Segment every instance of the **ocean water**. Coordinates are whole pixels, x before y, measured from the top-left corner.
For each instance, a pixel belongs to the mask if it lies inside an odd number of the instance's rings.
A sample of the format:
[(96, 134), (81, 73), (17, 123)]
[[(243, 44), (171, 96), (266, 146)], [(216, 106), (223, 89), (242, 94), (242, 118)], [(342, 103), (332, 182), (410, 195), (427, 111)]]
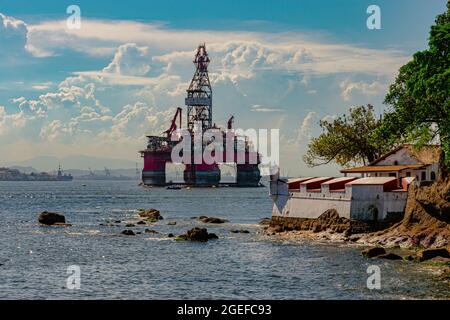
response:
[[(426, 268), (417, 264), (392, 261), (368, 260), (361, 257), (359, 248), (306, 241), (295, 243), (277, 241), (261, 234), (257, 223), (262, 218), (270, 216), (271, 202), (266, 188), (243, 189), (225, 188), (210, 189), (168, 190), (161, 188), (143, 189), (133, 181), (75, 181), (71, 182), (0, 182), (0, 299), (414, 299), (450, 297), (449, 285), (435, 281)], [(157, 230), (160, 234), (144, 234), (133, 236), (123, 236), (119, 233), (125, 229), (124, 223), (117, 227), (99, 226), (108, 221), (138, 222), (136, 208), (158, 208), (165, 219), (150, 226), (136, 226), (133, 231), (142, 231), (146, 228)], [(220, 238), (206, 243), (179, 242), (167, 237), (167, 233), (180, 234), (197, 225), (206, 227)], [(63, 212), (72, 227), (44, 227), (37, 223), (38, 213), (44, 210)], [(379, 265), (381, 272), (381, 290), (367, 289), (367, 269), (370, 264)], [(81, 289), (67, 289), (68, 267), (74, 265), (80, 268)], [(201, 215), (224, 217), (231, 222), (221, 225), (206, 225), (190, 217)], [(251, 234), (231, 234), (229, 229), (240, 228), (251, 230)], [(177, 221), (175, 226), (166, 225), (170, 221)]]

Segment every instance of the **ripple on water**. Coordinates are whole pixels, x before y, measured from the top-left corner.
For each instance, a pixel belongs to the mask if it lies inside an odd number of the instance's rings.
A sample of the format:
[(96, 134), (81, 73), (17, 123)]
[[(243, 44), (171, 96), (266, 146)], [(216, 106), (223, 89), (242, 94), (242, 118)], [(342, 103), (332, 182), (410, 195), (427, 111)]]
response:
[[(103, 298), (130, 299), (195, 299), (306, 299), (404, 299), (449, 297), (449, 288), (431, 279), (429, 271), (415, 264), (369, 261), (362, 258), (358, 248), (315, 243), (308, 241), (276, 241), (260, 233), (259, 220), (270, 215), (271, 202), (266, 188), (242, 189), (223, 188), (217, 189), (187, 190), (177, 193), (161, 188), (144, 189), (138, 187), (134, 181), (109, 182), (95, 181), (86, 182), (86, 188), (74, 181), (73, 183), (26, 183), (0, 182), (0, 215), (1, 264), (2, 286), (0, 298), (45, 299)], [(129, 228), (143, 233), (135, 236), (124, 236), (120, 234), (126, 223), (134, 223), (139, 220), (136, 209), (156, 207), (165, 218), (161, 222)], [(205, 227), (218, 235), (219, 239), (205, 243), (179, 242), (167, 237), (168, 233), (181, 234), (195, 226)], [(73, 226), (68, 228), (41, 227), (36, 222), (37, 213), (44, 210), (62, 212)], [(370, 263), (379, 264), (382, 274), (382, 290), (376, 292), (366, 289), (367, 269)], [(82, 289), (76, 292), (64, 289), (69, 265), (80, 265), (82, 277)], [(205, 224), (190, 217), (201, 215), (221, 217), (231, 222), (218, 225)], [(231, 234), (229, 229), (249, 229), (251, 234)], [(117, 226), (98, 226), (109, 221), (122, 220)], [(153, 236), (144, 233), (145, 228), (153, 229), (161, 233)], [(167, 221), (177, 221), (175, 226), (168, 226)]]

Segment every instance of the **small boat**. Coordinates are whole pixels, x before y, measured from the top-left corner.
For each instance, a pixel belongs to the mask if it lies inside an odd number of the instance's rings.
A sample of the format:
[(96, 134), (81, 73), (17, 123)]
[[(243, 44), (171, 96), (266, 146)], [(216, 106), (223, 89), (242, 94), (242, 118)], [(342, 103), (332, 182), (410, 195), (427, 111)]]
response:
[(181, 186), (174, 185), (170, 185), (165, 188), (168, 190), (180, 190), (181, 188)]

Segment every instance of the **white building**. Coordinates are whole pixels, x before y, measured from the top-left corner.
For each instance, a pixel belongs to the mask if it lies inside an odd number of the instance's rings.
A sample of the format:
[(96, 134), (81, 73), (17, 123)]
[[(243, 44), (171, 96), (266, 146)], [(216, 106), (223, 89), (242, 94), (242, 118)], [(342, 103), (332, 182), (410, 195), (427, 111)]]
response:
[(415, 177), (417, 182), (424, 181), (431, 181), (436, 180), (439, 167), (440, 147), (436, 145), (428, 145), (423, 147), (419, 150), (415, 150), (414, 146), (412, 145), (405, 144), (384, 155), (367, 166), (365, 166), (340, 170), (346, 176), (349, 174), (361, 174), (362, 177), (395, 177), (399, 178), (406, 177)]
[(434, 180), (438, 174), (439, 146), (427, 146), (419, 152), (415, 151), (411, 145), (403, 145), (373, 162), (368, 166), (342, 170), (343, 174), (356, 173), (361, 174), (361, 178), (347, 176), (338, 178), (326, 177), (312, 177), (284, 180), (275, 176), (271, 177), (270, 186), (270, 192), (273, 202), (272, 216), (280, 218), (317, 218), (328, 209), (335, 209), (341, 217), (356, 220), (383, 220), (395, 216), (402, 215), (405, 209), (409, 186), (413, 181)]

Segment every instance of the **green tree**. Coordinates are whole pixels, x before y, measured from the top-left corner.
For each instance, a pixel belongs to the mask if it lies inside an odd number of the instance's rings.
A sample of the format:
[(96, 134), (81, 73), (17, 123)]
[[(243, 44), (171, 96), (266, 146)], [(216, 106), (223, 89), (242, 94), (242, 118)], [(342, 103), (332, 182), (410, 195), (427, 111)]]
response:
[(324, 132), (318, 137), (312, 139), (308, 146), (308, 150), (302, 159), (309, 167), (327, 164), (334, 161), (340, 165), (345, 166), (356, 164), (367, 164), (373, 161), (390, 149), (389, 145), (380, 142), (372, 137), (373, 131), (379, 127), (380, 121), (376, 118), (372, 105), (350, 108), (349, 115), (344, 115), (331, 121), (321, 120), (320, 125)]
[(377, 133), (378, 138), (392, 143), (397, 142), (413, 142), (418, 148), (433, 141), (440, 140), (442, 152), (441, 161), (441, 175), (448, 175), (448, 167), (450, 163), (450, 33), (450, 0), (447, 4), (448, 11), (436, 17), (436, 24), (431, 27), (429, 39), (429, 49), (415, 53), (412, 60), (400, 68), (399, 73), (395, 81), (391, 86), (385, 100), (388, 110)]

